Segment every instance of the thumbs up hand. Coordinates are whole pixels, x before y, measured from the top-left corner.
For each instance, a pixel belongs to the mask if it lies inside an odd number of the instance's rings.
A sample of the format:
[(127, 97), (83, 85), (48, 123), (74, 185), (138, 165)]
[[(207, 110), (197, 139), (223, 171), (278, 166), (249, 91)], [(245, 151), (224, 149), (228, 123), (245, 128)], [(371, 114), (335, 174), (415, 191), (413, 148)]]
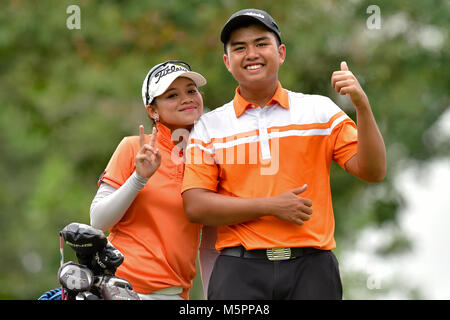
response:
[(345, 61), (342, 61), (340, 65), (341, 71), (349, 71), (347, 64)]
[(349, 69), (346, 62), (342, 61), (340, 66), (340, 70), (333, 72), (331, 79), (331, 85), (336, 91), (342, 95), (349, 95), (352, 102), (355, 106), (357, 108), (364, 106), (368, 106), (369, 104), (367, 96), (356, 78), (353, 74)]

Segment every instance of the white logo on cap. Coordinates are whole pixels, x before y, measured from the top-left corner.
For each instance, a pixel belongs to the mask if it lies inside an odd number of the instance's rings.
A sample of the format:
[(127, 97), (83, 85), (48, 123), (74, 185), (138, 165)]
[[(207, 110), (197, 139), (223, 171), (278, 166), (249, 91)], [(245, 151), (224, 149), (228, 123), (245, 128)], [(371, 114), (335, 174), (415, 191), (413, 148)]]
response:
[(259, 17), (263, 19), (265, 18), (264, 15), (260, 14), (261, 13), (250, 12), (246, 12), (245, 15), (254, 16), (255, 16)]
[(161, 78), (171, 73), (178, 71), (183, 71), (188, 72), (188, 70), (187, 69), (183, 67), (171, 64), (169, 65), (163, 69), (157, 72), (154, 76), (157, 79), (155, 83), (156, 85), (160, 80)]

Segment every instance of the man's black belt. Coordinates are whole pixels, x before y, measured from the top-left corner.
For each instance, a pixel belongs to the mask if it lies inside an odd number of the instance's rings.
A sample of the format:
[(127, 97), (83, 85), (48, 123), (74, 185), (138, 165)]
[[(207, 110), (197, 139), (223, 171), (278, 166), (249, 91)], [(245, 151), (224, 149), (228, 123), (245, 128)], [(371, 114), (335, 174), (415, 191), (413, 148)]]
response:
[(323, 252), (329, 250), (323, 250), (310, 247), (279, 248), (247, 250), (242, 246), (233, 247), (225, 248), (220, 252), (221, 255), (253, 259), (263, 259), (273, 261), (286, 260), (293, 259), (309, 254)]

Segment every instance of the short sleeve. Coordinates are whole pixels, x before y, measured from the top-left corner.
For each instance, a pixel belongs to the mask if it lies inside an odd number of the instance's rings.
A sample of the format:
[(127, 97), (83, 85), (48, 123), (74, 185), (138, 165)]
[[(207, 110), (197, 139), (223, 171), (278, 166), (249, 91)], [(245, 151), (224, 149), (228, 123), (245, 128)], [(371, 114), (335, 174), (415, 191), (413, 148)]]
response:
[(357, 147), (358, 141), (356, 124), (349, 118), (347, 118), (334, 128), (332, 135), (334, 136), (333, 160), (338, 163), (341, 167), (345, 169), (345, 163), (357, 153)]
[(102, 181), (118, 189), (130, 176), (134, 172), (135, 168), (135, 158), (137, 151), (133, 147), (130, 137), (126, 137), (120, 142), (107, 165), (105, 170), (98, 182), (99, 186)]
[(189, 137), (189, 142), (186, 149), (186, 159), (184, 175), (182, 188), (182, 192), (194, 188), (199, 188), (211, 190), (216, 192), (218, 183), (219, 169), (214, 159), (214, 149), (206, 129), (202, 121), (200, 120), (195, 125)]

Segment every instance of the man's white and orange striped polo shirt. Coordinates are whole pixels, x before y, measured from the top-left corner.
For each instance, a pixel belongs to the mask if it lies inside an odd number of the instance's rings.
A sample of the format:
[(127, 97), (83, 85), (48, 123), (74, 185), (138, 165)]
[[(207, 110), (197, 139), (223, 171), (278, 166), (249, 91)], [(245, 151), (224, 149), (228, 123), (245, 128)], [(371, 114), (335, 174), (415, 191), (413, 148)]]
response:
[(202, 116), (192, 129), (186, 151), (186, 163), (182, 191), (194, 188), (208, 189), (229, 196), (247, 198), (276, 196), (287, 191), (308, 184), (308, 189), (299, 196), (313, 200), (313, 213), (310, 220), (301, 226), (281, 220), (272, 216), (266, 216), (253, 220), (233, 225), (219, 226), (216, 245), (217, 251), (227, 247), (243, 245), (247, 250), (265, 248), (288, 247), (312, 247), (328, 250), (335, 248), (334, 231), (335, 226), (330, 185), (330, 168), (332, 159), (345, 169), (345, 163), (357, 153), (357, 132), (355, 123), (334, 103), (328, 97), (298, 93), (283, 89), (279, 82), (276, 92), (268, 104), (262, 108), (254, 106), (242, 97), (238, 86), (234, 100)]

